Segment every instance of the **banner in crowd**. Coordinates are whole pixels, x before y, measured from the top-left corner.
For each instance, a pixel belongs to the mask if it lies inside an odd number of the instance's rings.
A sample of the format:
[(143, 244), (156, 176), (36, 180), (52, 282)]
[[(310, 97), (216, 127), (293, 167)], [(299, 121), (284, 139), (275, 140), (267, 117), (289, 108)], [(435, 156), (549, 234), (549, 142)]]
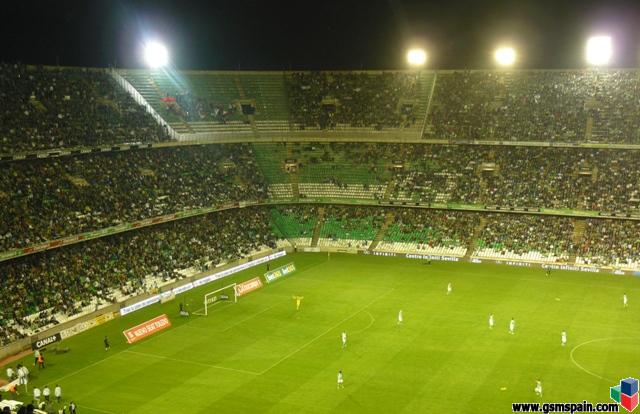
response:
[(260, 277), (256, 277), (246, 281), (236, 284), (235, 290), (237, 296), (242, 296), (260, 288), (263, 287), (262, 281), (261, 281)]
[(48, 336), (49, 337), (42, 338), (35, 341), (31, 343), (32, 350), (38, 350), (43, 348), (53, 343), (60, 342), (62, 339), (61, 335), (57, 332), (56, 334)]
[(294, 263), (290, 263), (280, 267), (272, 271), (269, 271), (264, 274), (265, 279), (267, 283), (270, 283), (295, 271), (296, 269)]
[(115, 318), (117, 313), (110, 312), (98, 316), (93, 318), (86, 321), (80, 322), (69, 328), (60, 331), (61, 339), (65, 339), (85, 331), (94, 327), (105, 323)]
[(136, 342), (145, 338), (162, 330), (169, 328), (171, 324), (166, 314), (164, 314), (145, 322), (127, 330), (123, 331), (123, 333), (129, 344)]

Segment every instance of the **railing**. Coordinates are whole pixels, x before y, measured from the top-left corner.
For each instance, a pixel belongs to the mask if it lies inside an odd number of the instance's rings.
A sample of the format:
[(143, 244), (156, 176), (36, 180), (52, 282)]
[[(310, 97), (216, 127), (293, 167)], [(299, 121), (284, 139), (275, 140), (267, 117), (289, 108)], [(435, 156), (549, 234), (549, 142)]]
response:
[(151, 115), (158, 124), (165, 128), (169, 136), (173, 139), (179, 140), (180, 138), (179, 134), (165, 121), (136, 89), (114, 69), (110, 69), (109, 73), (114, 79), (126, 92), (130, 94), (137, 103), (145, 108), (147, 112)]

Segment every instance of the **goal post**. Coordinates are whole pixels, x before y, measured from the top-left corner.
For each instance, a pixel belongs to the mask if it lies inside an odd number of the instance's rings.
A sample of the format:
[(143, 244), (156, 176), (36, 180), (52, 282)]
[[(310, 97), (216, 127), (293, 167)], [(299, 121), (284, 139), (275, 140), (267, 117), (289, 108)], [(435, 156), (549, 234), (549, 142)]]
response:
[(208, 310), (213, 306), (220, 303), (226, 302), (230, 302), (237, 303), (236, 283), (228, 285), (211, 292), (204, 295), (203, 304), (203, 308), (193, 312), (194, 314), (199, 315), (208, 315)]

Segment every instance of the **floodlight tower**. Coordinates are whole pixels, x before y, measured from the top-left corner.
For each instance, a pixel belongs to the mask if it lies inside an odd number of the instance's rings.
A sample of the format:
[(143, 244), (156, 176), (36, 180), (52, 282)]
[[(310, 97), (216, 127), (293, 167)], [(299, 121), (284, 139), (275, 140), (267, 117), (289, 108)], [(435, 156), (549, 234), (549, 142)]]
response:
[(591, 66), (604, 66), (610, 63), (613, 52), (612, 39), (610, 36), (602, 35), (593, 36), (588, 39), (586, 45), (586, 57), (587, 63)]
[(407, 51), (407, 62), (411, 67), (418, 68), (423, 67), (426, 63), (428, 57), (426, 52), (424, 49), (414, 48)]
[(149, 67), (155, 69), (163, 67), (167, 65), (169, 61), (169, 55), (168, 51), (166, 47), (160, 43), (156, 42), (150, 42), (145, 44), (144, 51), (144, 57), (145, 61)]
[(513, 66), (516, 61), (517, 54), (513, 47), (502, 46), (497, 48), (494, 54), (494, 57), (498, 65), (504, 67), (508, 67)]

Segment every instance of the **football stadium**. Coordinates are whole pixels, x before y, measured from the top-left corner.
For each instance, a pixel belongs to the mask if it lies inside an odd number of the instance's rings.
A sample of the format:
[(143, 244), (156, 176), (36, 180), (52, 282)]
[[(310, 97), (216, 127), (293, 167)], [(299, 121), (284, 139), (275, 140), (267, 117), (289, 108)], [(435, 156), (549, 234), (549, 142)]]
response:
[(583, 67), (568, 69), (536, 69), (517, 65), (524, 51), (504, 43), (491, 54), (492, 68), (458, 69), (432, 67), (429, 49), (407, 49), (405, 67), (396, 69), (304, 70), (182, 70), (162, 43), (146, 43), (143, 66), (129, 67), (0, 62), (0, 412), (21, 414), (266, 413), (392, 413), (633, 412), (637, 406), (640, 353), (640, 78), (638, 68), (614, 68), (615, 38), (599, 33), (584, 39)]

